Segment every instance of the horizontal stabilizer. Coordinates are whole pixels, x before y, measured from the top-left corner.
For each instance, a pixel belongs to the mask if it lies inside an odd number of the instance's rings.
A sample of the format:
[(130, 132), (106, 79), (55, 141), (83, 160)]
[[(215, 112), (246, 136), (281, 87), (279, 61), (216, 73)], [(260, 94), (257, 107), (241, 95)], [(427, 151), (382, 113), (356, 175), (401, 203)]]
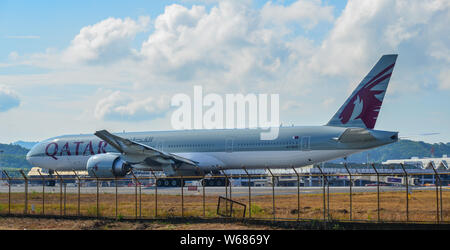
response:
[(369, 130), (362, 128), (348, 128), (341, 135), (338, 139), (339, 142), (346, 143), (355, 143), (371, 141), (376, 139), (370, 132)]

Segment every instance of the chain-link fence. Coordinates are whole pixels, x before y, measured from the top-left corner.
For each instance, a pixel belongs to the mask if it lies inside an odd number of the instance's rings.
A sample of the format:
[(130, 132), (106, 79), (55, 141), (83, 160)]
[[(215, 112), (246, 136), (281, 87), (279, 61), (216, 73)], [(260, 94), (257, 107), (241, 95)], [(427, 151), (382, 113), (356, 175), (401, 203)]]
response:
[(420, 173), (410, 173), (406, 170), (401, 173), (389, 173), (381, 172), (374, 168), (372, 172), (362, 173), (326, 173), (319, 167), (319, 173), (300, 173), (278, 174), (268, 170), (268, 174), (252, 175), (244, 168), (245, 174), (206, 176), (202, 178), (185, 176), (175, 177), (164, 177), (153, 174), (149, 176), (138, 176), (133, 173), (125, 178), (95, 178), (74, 174), (70, 176), (61, 175), (57, 172), (51, 176), (28, 177), (24, 172), (14, 173), (3, 171), (0, 183), (0, 214), (32, 214), (66, 216), (122, 218), (157, 218), (180, 217), (242, 217), (256, 219), (281, 220), (292, 220), (315, 219), (329, 221), (414, 222), (448, 223), (450, 219), (450, 176), (448, 172)]

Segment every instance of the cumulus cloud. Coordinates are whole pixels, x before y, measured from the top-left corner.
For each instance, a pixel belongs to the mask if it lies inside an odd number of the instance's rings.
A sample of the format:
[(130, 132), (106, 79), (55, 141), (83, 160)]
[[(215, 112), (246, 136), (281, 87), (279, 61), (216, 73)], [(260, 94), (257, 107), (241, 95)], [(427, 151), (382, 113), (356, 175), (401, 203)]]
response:
[(288, 6), (280, 5), (269, 2), (265, 4), (261, 11), (261, 15), (264, 23), (272, 23), (280, 25), (284, 25), (287, 23), (298, 23), (303, 27), (307, 29), (311, 29), (317, 25), (318, 23), (323, 21), (328, 22), (332, 22), (334, 18), (333, 13), (333, 6), (327, 6), (322, 4), (322, 1), (318, 0), (299, 0), (294, 2)]
[[(228, 2), (221, 2), (218, 7), (213, 7), (208, 14), (204, 6), (194, 6), (190, 9), (176, 4), (166, 7), (165, 12), (156, 18), (155, 25), (155, 30), (143, 44), (141, 52), (151, 68), (168, 76), (172, 76), (178, 80), (189, 80), (209, 73), (228, 72), (247, 71), (253, 62), (252, 52), (248, 49), (254, 45), (250, 40), (253, 30), (251, 17), (245, 12), (246, 8), (239, 8), (239, 5)], [(239, 65), (239, 69), (234, 69), (235, 65)]]
[(334, 104), (335, 100), (335, 98), (331, 97), (327, 98), (326, 98), (322, 101), (322, 105), (326, 107), (328, 107), (332, 104)]
[[(399, 53), (401, 62), (396, 67), (391, 92), (400, 84), (409, 84), (408, 90), (415, 91), (419, 89), (418, 80), (433, 75), (440, 83), (432, 86), (447, 89), (448, 83), (446, 69), (450, 68), (450, 25), (450, 2), (443, 0), (413, 1), (402, 0), (396, 1), (385, 0), (369, 1), (349, 0), (344, 10), (335, 17), (331, 1), (299, 0), (288, 4), (278, 1), (268, 2), (260, 8), (254, 8), (254, 2), (242, 1), (219, 1), (208, 6), (194, 5), (187, 7), (177, 4), (166, 6), (165, 11), (150, 22), (148, 16), (135, 20), (128, 18), (109, 18), (95, 24), (82, 28), (65, 50), (48, 52), (30, 56), (26, 64), (52, 69), (44, 74), (11, 76), (0, 75), (0, 82), (36, 84), (81, 83), (94, 84), (111, 89), (124, 84), (130, 87), (126, 92), (112, 92), (98, 102), (95, 111), (95, 117), (104, 120), (141, 120), (164, 114), (166, 108), (158, 106), (160, 94), (192, 90), (192, 85), (203, 85), (206, 91), (220, 93), (266, 91), (282, 95), (285, 100), (282, 110), (295, 110), (299, 108), (297, 101), (304, 98), (323, 98), (322, 92), (338, 90), (350, 80), (354, 87), (382, 54)], [(139, 32), (150, 31), (147, 38), (134, 50), (131, 43)], [(9, 60), (20, 61), (26, 56), (11, 52)], [(323, 108), (336, 103), (331, 98), (319, 105)]]
[(290, 110), (300, 110), (304, 108), (304, 105), (298, 101), (290, 100), (284, 102), (281, 107), (281, 110), (285, 111)]
[(108, 96), (98, 101), (93, 115), (99, 120), (134, 121), (139, 121), (150, 120), (162, 117), (170, 110), (170, 99), (166, 96), (152, 97), (142, 98), (134, 97), (128, 94), (123, 93), (119, 91), (115, 91), (115, 92), (108, 94)]
[[(311, 60), (309, 66), (316, 71), (322, 74), (335, 75), (358, 75), (373, 62), (373, 58), (377, 58), (382, 54), (406, 52), (400, 56), (408, 57), (423, 67), (424, 59), (431, 56), (439, 57), (435, 48), (448, 49), (450, 42), (450, 37), (447, 35), (450, 31), (447, 24), (449, 20), (450, 2), (443, 0), (415, 1), (400, 1), (380, 0), (378, 1), (349, 1), (341, 15), (336, 21), (333, 28)], [(417, 61), (418, 57), (422, 57), (422, 61)]]
[(279, 22), (300, 20), (310, 24), (323, 19), (332, 20), (329, 6), (321, 6), (319, 1), (303, 1), (284, 7), (270, 4), (263, 7), (263, 10), (255, 10), (250, 8), (244, 3), (228, 2), (221, 2), (208, 11), (202, 6), (193, 6), (189, 9), (183, 6), (174, 4), (166, 7), (165, 12), (156, 18), (154, 31), (142, 45), (141, 53), (152, 72), (163, 74), (177, 80), (203, 79), (208, 78), (222, 86), (226, 84), (238, 84), (245, 83), (250, 85), (273, 79), (283, 79), (291, 69), (297, 67), (298, 55), (299, 50), (274, 28), (272, 24), (278, 20), (269, 21), (270, 17), (281, 11), (292, 13), (303, 7), (308, 13), (296, 19), (293, 14)]
[(1, 86), (0, 84), (0, 112), (5, 112), (20, 105), (20, 100), (16, 92), (12, 90), (5, 86)]
[(443, 70), (440, 73), (438, 79), (439, 77), (439, 87), (442, 89), (446, 90), (450, 90), (450, 67), (449, 69)]
[(149, 17), (140, 17), (138, 21), (133, 20), (129, 18), (122, 19), (118, 18), (109, 18), (93, 25), (87, 26), (81, 29), (79, 34), (73, 39), (70, 46), (63, 54), (63, 60), (70, 62), (89, 62), (108, 61), (125, 57), (131, 54), (130, 42), (133, 40), (137, 33), (146, 30), (149, 22)]
[[(113, 79), (123, 79), (127, 77), (135, 84), (143, 88), (147, 88), (157, 82), (162, 82), (169, 88), (180, 85), (207, 84), (213, 90), (245, 92), (256, 88), (273, 87), (276, 82), (293, 82), (300, 84), (312, 78), (305, 76), (298, 78), (297, 73), (306, 71), (298, 68), (305, 63), (300, 61), (310, 56), (315, 47), (313, 40), (300, 36), (286, 38), (273, 24), (280, 26), (282, 22), (299, 22), (303, 26), (311, 27), (318, 22), (332, 20), (331, 8), (316, 0), (300, 0), (290, 5), (267, 4), (261, 9), (254, 9), (249, 1), (222, 1), (208, 9), (204, 6), (194, 5), (189, 8), (176, 4), (166, 6), (164, 13), (156, 17), (149, 28), (149, 18), (142, 17), (138, 20), (114, 18), (109, 18), (96, 24), (84, 27), (72, 41), (69, 47), (60, 53), (53, 51), (33, 55), (23, 63), (58, 70), (45, 76), (34, 76), (30, 80), (34, 82), (45, 77), (49, 81), (76, 81), (104, 83)], [(148, 29), (152, 31), (139, 49), (132, 49), (131, 44), (137, 34)], [(275, 16), (280, 10), (291, 14), (284, 19), (270, 20), (271, 16)], [(300, 10), (302, 15), (296, 17), (292, 14)], [(64, 78), (64, 74), (72, 76)], [(107, 70), (103, 66), (107, 63)]]

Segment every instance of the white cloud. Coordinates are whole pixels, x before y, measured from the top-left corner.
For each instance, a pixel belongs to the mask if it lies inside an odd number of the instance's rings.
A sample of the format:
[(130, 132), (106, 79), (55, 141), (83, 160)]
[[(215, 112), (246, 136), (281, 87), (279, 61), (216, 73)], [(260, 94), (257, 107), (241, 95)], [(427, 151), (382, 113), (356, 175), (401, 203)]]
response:
[(387, 2), (382, 1), (349, 1), (342, 14), (336, 21), (334, 26), (327, 38), (322, 43), (320, 48), (311, 59), (311, 68), (323, 74), (338, 75), (350, 75), (369, 58), (378, 57), (378, 52), (374, 52), (377, 48), (376, 44), (380, 42), (381, 33), (386, 22), (384, 21), (391, 15)]
[(0, 112), (5, 112), (20, 105), (20, 100), (16, 92), (12, 90), (5, 86), (0, 85)]
[[(153, 74), (163, 75), (177, 81), (185, 81), (199, 79), (210, 79), (210, 82), (218, 88), (225, 86), (235, 86), (252, 88), (253, 84), (266, 84), (270, 81), (282, 81), (289, 75), (289, 71), (297, 67), (301, 55), (311, 48), (306, 40), (296, 37), (292, 39), (308, 45), (307, 49), (300, 48), (291, 42), (291, 38), (287, 39), (278, 33), (278, 30), (271, 25), (270, 16), (281, 10), (293, 13), (303, 6), (310, 12), (298, 18), (307, 23), (315, 23), (326, 15), (325, 19), (330, 20), (329, 13), (330, 7), (321, 5), (318, 1), (300, 1), (289, 6), (267, 5), (261, 10), (254, 10), (245, 4), (233, 2), (221, 2), (208, 12), (203, 6), (194, 6), (190, 9), (179, 5), (171, 5), (166, 8), (164, 13), (156, 18), (154, 31), (142, 46), (141, 52)], [(296, 20), (292, 14), (286, 21)]]
[(333, 13), (333, 6), (322, 6), (322, 1), (318, 0), (299, 0), (294, 2), (288, 6), (278, 5), (271, 2), (266, 3), (262, 9), (261, 14), (262, 18), (265, 23), (274, 23), (280, 25), (285, 25), (288, 23), (299, 23), (303, 27), (307, 29), (311, 29), (316, 26), (320, 22), (324, 21), (328, 22), (332, 22), (334, 18)]
[(40, 37), (41, 36), (31, 35), (8, 35), (10, 36), (6, 36), (6, 38), (11, 39), (39, 39)]
[(8, 58), (13, 61), (17, 60), (18, 58), (19, 60), (19, 54), (15, 51), (13, 51), (9, 53)]
[(104, 120), (131, 121), (129, 120), (136, 121), (151, 120), (165, 115), (170, 109), (170, 99), (166, 96), (158, 96), (143, 98), (135, 97), (128, 94), (125, 94), (119, 91), (116, 91), (112, 93), (107, 93), (108, 96), (98, 101), (95, 110), (94, 115), (97, 119)]
[(441, 71), (438, 77), (439, 81), (439, 87), (442, 89), (446, 90), (450, 90), (450, 68)]
[(325, 107), (329, 107), (332, 103), (333, 105), (335, 101), (335, 98), (331, 97), (328, 97), (330, 98), (327, 98), (322, 101), (322, 105)]
[(70, 46), (63, 54), (63, 60), (70, 62), (85, 62), (108, 61), (125, 57), (131, 54), (130, 42), (132, 41), (137, 33), (145, 30), (149, 22), (149, 17), (140, 17), (137, 22), (129, 18), (122, 19), (118, 18), (109, 18), (91, 26), (87, 26), (81, 29), (79, 34), (73, 39)]
[(290, 101), (286, 101), (282, 104), (281, 109), (282, 111), (293, 110), (300, 110), (304, 108), (304, 105), (298, 101), (288, 100)]
[[(445, 52), (450, 50), (450, 2), (443, 0), (413, 1), (405, 0), (393, 1), (389, 0), (369, 1), (349, 0), (341, 15), (336, 21), (332, 29), (309, 60), (308, 68), (322, 76), (343, 77), (347, 79), (348, 91), (353, 90), (380, 56), (384, 54), (399, 54), (391, 85), (390, 90), (391, 94), (400, 91), (405, 92), (416, 92), (431, 86), (438, 86), (436, 82), (437, 78), (436, 72), (449, 68), (450, 57)], [(340, 84), (338, 81), (333, 84)]]
[[(270, 11), (282, 10), (292, 13), (303, 6), (310, 11), (297, 19), (306, 24), (315, 23), (319, 20), (332, 20), (320, 13), (330, 14), (330, 6), (321, 6), (322, 2), (301, 0), (285, 7), (273, 4), (263, 7), (264, 11), (252, 8), (250, 2), (234, 1), (222, 1), (208, 10), (203, 6), (194, 5), (190, 8), (175, 4), (166, 7), (165, 11), (154, 20), (150, 28), (148, 18), (141, 18), (137, 21), (130, 19), (109, 18), (96, 24), (84, 27), (72, 41), (69, 47), (61, 52), (50, 49), (44, 53), (18, 57), (24, 65), (31, 65), (52, 70), (42, 74), (15, 76), (0, 76), (0, 80), (10, 81), (14, 84), (27, 83), (40, 84), (58, 84), (82, 82), (105, 85), (109, 82), (130, 82), (144, 90), (159, 83), (159, 88), (172, 89), (181, 85), (187, 85), (186, 89), (195, 84), (207, 84), (209, 89), (223, 91), (252, 91), (256, 88), (277, 88), (275, 83), (300, 85), (310, 80), (311, 76), (300, 67), (305, 64), (302, 60), (309, 57), (316, 47), (313, 41), (301, 36), (287, 38), (279, 34), (277, 29), (272, 26), (270, 20), (265, 19)], [(138, 33), (148, 28), (153, 31), (138, 50), (132, 49), (130, 44)], [(306, 77), (298, 78), (298, 72), (307, 73)], [(298, 20), (292, 16), (285, 21)]]
[[(97, 103), (94, 114), (97, 119), (118, 121), (136, 119), (150, 119), (158, 110), (151, 110), (151, 106), (157, 107), (158, 99), (149, 100), (163, 94), (192, 91), (192, 85), (204, 85), (205, 92), (228, 93), (262, 92), (277, 93), (286, 100), (282, 110), (296, 110), (300, 107), (296, 100), (308, 98), (323, 101), (323, 91), (334, 91), (342, 89), (333, 85), (357, 84), (381, 55), (387, 53), (400, 53), (399, 60), (404, 60), (396, 66), (393, 83), (418, 87), (407, 89), (420, 90), (419, 76), (432, 72), (441, 72), (441, 88), (446, 89), (445, 67), (449, 68), (450, 34), (449, 2), (436, 0), (424, 1), (350, 1), (338, 18), (333, 17), (332, 1), (300, 0), (287, 5), (281, 5), (280, 1), (268, 3), (256, 10), (251, 3), (238, 1), (221, 1), (208, 7), (197, 5), (190, 7), (175, 4), (167, 6), (163, 12), (150, 23), (148, 16), (135, 20), (128, 18), (109, 18), (98, 23), (82, 28), (64, 51), (50, 50), (29, 56), (12, 52), (10, 59), (18, 63), (51, 69), (42, 73), (23, 75), (0, 75), (0, 82), (11, 84), (24, 84), (43, 85), (75, 83), (91, 84), (110, 89), (126, 89), (126, 91), (112, 92)], [(140, 47), (133, 49), (131, 43), (139, 32), (152, 31)], [(316, 35), (317, 31), (312, 29), (323, 23), (332, 26), (328, 33)], [(325, 106), (335, 103), (328, 98), (321, 104)], [(389, 91), (403, 88), (394, 85)], [(409, 77), (399, 79), (400, 75)], [(160, 105), (159, 110), (166, 109)], [(336, 97), (336, 102), (342, 101)]]

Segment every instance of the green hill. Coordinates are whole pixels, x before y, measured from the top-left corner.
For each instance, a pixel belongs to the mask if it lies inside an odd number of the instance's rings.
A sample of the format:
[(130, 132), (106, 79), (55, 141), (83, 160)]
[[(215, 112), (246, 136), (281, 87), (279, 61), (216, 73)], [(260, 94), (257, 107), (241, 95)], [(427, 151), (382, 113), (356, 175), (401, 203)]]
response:
[[(415, 156), (423, 158), (424, 157), (431, 157), (432, 147), (434, 151), (434, 157), (441, 157), (446, 154), (450, 156), (450, 143), (437, 143), (431, 144), (420, 141), (403, 140), (399, 140), (398, 142), (363, 152), (352, 155), (346, 159), (350, 162), (356, 162), (360, 163), (367, 162), (367, 157), (370, 162), (380, 162), (385, 161), (391, 159), (407, 159)], [(339, 162), (344, 159), (339, 159), (332, 162)]]
[(6, 169), (4, 170), (13, 169), (29, 169), (32, 167), (26, 159), (26, 154), (27, 154), (29, 150), (22, 147), (18, 145), (6, 144), (0, 144), (0, 169)]

